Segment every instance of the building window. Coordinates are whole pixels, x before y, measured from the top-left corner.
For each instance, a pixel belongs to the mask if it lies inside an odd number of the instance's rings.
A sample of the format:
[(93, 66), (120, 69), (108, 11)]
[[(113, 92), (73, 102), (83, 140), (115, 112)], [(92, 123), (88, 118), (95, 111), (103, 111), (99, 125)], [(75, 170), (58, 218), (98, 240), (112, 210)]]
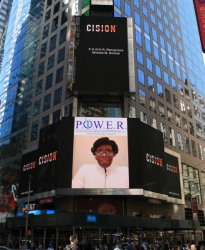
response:
[(171, 82), (172, 88), (173, 90), (177, 90), (176, 86), (176, 82), (175, 79), (171, 77)]
[(45, 22), (49, 20), (51, 15), (51, 10), (50, 10), (46, 12), (45, 17)]
[(153, 96), (149, 96), (149, 106), (150, 110), (156, 113), (156, 105), (155, 98)]
[(144, 6), (142, 6), (142, 12), (144, 16), (148, 17), (148, 11), (146, 7)]
[(47, 94), (44, 98), (43, 110), (45, 111), (46, 110), (50, 108), (51, 94)]
[(67, 27), (63, 28), (60, 32), (59, 45), (66, 41)]
[(151, 127), (155, 128), (156, 130), (157, 128), (157, 120), (152, 117), (150, 117), (150, 123)]
[(170, 145), (175, 146), (176, 146), (175, 139), (175, 133), (173, 129), (169, 127), (169, 139)]
[(171, 92), (167, 89), (165, 87), (165, 93), (166, 101), (171, 104)]
[(170, 57), (169, 60), (169, 67), (170, 71), (174, 74), (174, 64), (172, 59)]
[(40, 94), (41, 92), (42, 94), (43, 80), (39, 80), (41, 81), (38, 81), (36, 88), (36, 95)]
[(149, 15), (152, 17), (150, 18), (152, 23), (155, 25), (156, 25), (156, 19), (154, 15), (153, 14)]
[(56, 43), (57, 35), (53, 35), (55, 36), (51, 37), (50, 44), (49, 52), (50, 50), (50, 52), (56, 48)]
[(57, 68), (56, 75), (56, 84), (64, 79), (63, 78), (64, 67), (63, 66), (61, 67), (58, 69)]
[(145, 38), (145, 48), (147, 53), (151, 54), (151, 49), (150, 38), (149, 40), (146, 36)]
[(146, 95), (144, 91), (140, 89), (138, 90), (139, 92), (139, 101), (142, 106), (146, 106), (146, 100), (145, 95)]
[(31, 141), (33, 141), (37, 139), (38, 135), (38, 127), (39, 121), (36, 121), (32, 123), (31, 134)]
[(58, 111), (53, 112), (53, 123), (58, 122), (56, 121), (60, 120), (60, 110), (56, 110)]
[(53, 73), (49, 74), (46, 78), (45, 90), (49, 89), (52, 85), (53, 75)]
[(33, 116), (34, 116), (40, 113), (40, 111), (41, 99), (40, 99), (36, 101), (35, 100), (33, 112)]
[(194, 128), (193, 123), (189, 122), (189, 130), (191, 135), (194, 135)]
[(169, 77), (167, 73), (167, 72), (164, 71), (163, 73), (164, 77), (164, 81), (168, 86), (169, 84)]
[(52, 69), (50, 68), (54, 67), (55, 55), (54, 53), (53, 55), (51, 55), (48, 59), (48, 61), (47, 70)]
[(177, 140), (178, 148), (182, 150), (184, 150), (183, 142), (183, 138), (181, 133), (177, 132)]
[(142, 112), (141, 110), (140, 113), (140, 121), (147, 124), (147, 117), (146, 113)]
[(166, 125), (162, 123), (160, 123), (160, 129), (163, 134), (163, 139), (166, 143), (167, 142), (167, 138)]
[(66, 21), (67, 23), (68, 17), (68, 8), (62, 12), (61, 21), (61, 25), (63, 25)]
[(184, 137), (184, 142), (185, 148), (185, 152), (189, 154), (191, 153), (190, 150), (190, 145), (189, 138), (185, 136)]
[(159, 66), (155, 64), (155, 72), (157, 77), (161, 79), (161, 70)]
[(166, 55), (163, 51), (161, 54), (162, 54), (162, 62), (163, 66), (167, 68), (167, 62)]
[(178, 96), (177, 97), (174, 93), (173, 95), (174, 108), (175, 106), (178, 110), (179, 109), (179, 105)]
[(203, 160), (203, 150), (202, 145), (198, 144), (197, 143), (198, 149), (198, 155), (200, 160)]
[(175, 117), (176, 125), (179, 127), (181, 127), (180, 115), (176, 113), (175, 112)]
[(173, 123), (173, 115), (172, 111), (168, 106), (167, 108), (167, 113), (168, 121), (169, 121)]
[(192, 113), (191, 108), (188, 104), (187, 107), (187, 113), (190, 118), (192, 118)]
[(184, 131), (188, 132), (188, 128), (187, 121), (183, 116), (182, 119), (182, 127)]
[(157, 91), (158, 97), (159, 95), (162, 99), (163, 97), (163, 88), (161, 84), (157, 82)]
[(155, 90), (154, 81), (152, 77), (148, 76), (148, 86), (149, 90), (152, 90), (150, 91), (155, 92)]
[(48, 115), (42, 118), (41, 128), (42, 127), (44, 127), (49, 125), (49, 115)]
[(129, 118), (136, 118), (136, 108), (130, 105), (129, 108)]
[(41, 49), (40, 58), (42, 58), (46, 55), (47, 51), (47, 41), (45, 42), (41, 45)]
[[(121, 9), (121, 1), (119, 0), (114, 0), (114, 5), (119, 9)], [(140, 0), (138, 0), (138, 1), (139, 1)]]
[(152, 26), (152, 35), (153, 39), (157, 44), (158, 40), (157, 37), (157, 33), (156, 28), (155, 30)]
[(140, 46), (142, 46), (142, 36), (141, 31), (140, 31), (136, 29), (135, 30), (135, 36), (136, 40), (135, 38), (137, 44)]
[(57, 31), (58, 26), (59, 28), (58, 21), (58, 16), (56, 17), (52, 20), (52, 31), (53, 33), (56, 29)]
[(55, 105), (61, 102), (62, 94), (62, 87), (61, 87), (57, 89), (56, 88), (54, 95), (54, 105)]
[(161, 22), (159, 20), (158, 23), (158, 27), (161, 32), (163, 32), (163, 26)]
[(52, 5), (52, 0), (47, 0), (47, 7), (46, 5), (47, 8)]
[(149, 26), (148, 22), (144, 20), (144, 32), (148, 35), (150, 35), (149, 30)]
[(136, 54), (137, 60), (137, 62), (141, 64), (142, 66), (143, 64), (143, 55), (141, 51), (137, 50), (137, 56)]
[(43, 34), (43, 39), (44, 39), (48, 36), (49, 30), (49, 24), (48, 24), (44, 27)]
[(125, 1), (124, 5), (125, 9), (125, 14), (127, 17), (131, 17), (131, 8), (129, 4)]
[(64, 116), (68, 117), (72, 117), (72, 112), (73, 104), (71, 103), (72, 104), (68, 104), (66, 107), (65, 105)]
[(152, 72), (152, 61), (148, 58), (146, 56), (146, 66), (149, 71)]
[(59, 1), (58, 3), (54, 5), (53, 15), (57, 13), (59, 11), (60, 3)]
[(64, 60), (65, 56), (65, 47), (64, 47), (58, 51), (58, 58), (57, 63), (59, 63)]
[(39, 65), (38, 76), (42, 75), (43, 74), (44, 74), (45, 65), (45, 61), (41, 62)]
[(195, 157), (197, 157), (196, 142), (195, 141), (191, 140), (192, 150), (192, 155)]
[(144, 85), (145, 84), (144, 73), (141, 69), (138, 68), (138, 82)]
[(154, 51), (154, 58), (159, 61), (160, 60), (159, 57), (159, 52), (158, 45), (154, 45), (153, 47)]
[(185, 105), (184, 101), (180, 100), (180, 110), (184, 113), (186, 113)]
[(183, 88), (181, 84), (179, 82), (178, 85), (178, 91), (181, 96), (185, 95), (183, 93)]
[(139, 0), (134, 0), (134, 6), (138, 8), (139, 10), (140, 7)]
[(165, 44), (164, 37), (160, 35), (160, 43), (161, 47), (165, 50)]
[(159, 110), (159, 115), (164, 118), (165, 118), (165, 113), (164, 104), (163, 104), (160, 102), (158, 102)]

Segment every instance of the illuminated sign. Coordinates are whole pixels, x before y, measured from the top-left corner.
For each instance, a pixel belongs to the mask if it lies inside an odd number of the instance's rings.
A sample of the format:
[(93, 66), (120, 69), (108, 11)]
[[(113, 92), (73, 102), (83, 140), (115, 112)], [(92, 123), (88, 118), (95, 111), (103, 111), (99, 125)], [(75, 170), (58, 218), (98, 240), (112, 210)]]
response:
[(96, 222), (96, 215), (87, 215), (87, 222), (93, 222), (91, 223)]
[(203, 52), (205, 52), (205, 1), (201, 0), (194, 0), (195, 8), (198, 24), (201, 41), (202, 47)]

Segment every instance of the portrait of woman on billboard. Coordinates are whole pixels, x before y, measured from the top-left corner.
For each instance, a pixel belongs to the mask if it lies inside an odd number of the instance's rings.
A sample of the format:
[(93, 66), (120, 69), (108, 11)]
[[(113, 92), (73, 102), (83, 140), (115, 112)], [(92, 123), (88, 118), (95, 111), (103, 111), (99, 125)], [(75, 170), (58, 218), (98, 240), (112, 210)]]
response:
[[(84, 132), (83, 128), (77, 132), (74, 136), (73, 165), (72, 178), (72, 188), (118, 188), (129, 189), (129, 179), (128, 156), (128, 150), (127, 133), (126, 129), (122, 126), (123, 130), (122, 132), (112, 130), (107, 136), (99, 129), (93, 133)], [(100, 122), (102, 122), (97, 124), (103, 124), (105, 118), (101, 118)], [(93, 120), (90, 120), (90, 124), (94, 123), (94, 117)], [(113, 121), (115, 118), (112, 118)]]

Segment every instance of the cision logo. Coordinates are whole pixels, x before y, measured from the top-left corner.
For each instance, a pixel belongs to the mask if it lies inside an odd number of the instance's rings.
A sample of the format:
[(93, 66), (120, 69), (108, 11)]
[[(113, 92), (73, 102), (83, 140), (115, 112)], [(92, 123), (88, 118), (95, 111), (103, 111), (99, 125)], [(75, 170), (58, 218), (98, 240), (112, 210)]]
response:
[(109, 118), (89, 117), (76, 117), (75, 120), (75, 126), (74, 131), (75, 135), (92, 134), (94, 135), (101, 134), (123, 135), (127, 135), (127, 119), (125, 118)]

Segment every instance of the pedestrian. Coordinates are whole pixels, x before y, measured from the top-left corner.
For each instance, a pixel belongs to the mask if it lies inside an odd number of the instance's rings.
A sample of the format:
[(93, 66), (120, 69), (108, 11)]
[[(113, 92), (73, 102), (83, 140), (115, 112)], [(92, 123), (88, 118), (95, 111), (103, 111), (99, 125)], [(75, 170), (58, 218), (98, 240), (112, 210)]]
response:
[(54, 250), (53, 246), (51, 245), (53, 244), (49, 244), (48, 250)]
[(134, 248), (133, 243), (132, 245), (130, 240), (128, 240), (127, 250), (134, 250)]
[(68, 250), (72, 250), (70, 249), (75, 250), (80, 250), (78, 246), (77, 247), (78, 241), (78, 237), (74, 235), (72, 235), (70, 236), (70, 240), (71, 244), (67, 247)]
[(31, 241), (30, 246), (30, 250), (36, 250), (36, 247), (33, 241)]
[(116, 243), (116, 245), (114, 249), (115, 250), (122, 250), (122, 241), (120, 240), (119, 239)]
[(39, 244), (38, 249), (39, 250), (43, 250), (42, 244)]
[(102, 247), (103, 249), (104, 250), (108, 250), (108, 248), (105, 242)]

